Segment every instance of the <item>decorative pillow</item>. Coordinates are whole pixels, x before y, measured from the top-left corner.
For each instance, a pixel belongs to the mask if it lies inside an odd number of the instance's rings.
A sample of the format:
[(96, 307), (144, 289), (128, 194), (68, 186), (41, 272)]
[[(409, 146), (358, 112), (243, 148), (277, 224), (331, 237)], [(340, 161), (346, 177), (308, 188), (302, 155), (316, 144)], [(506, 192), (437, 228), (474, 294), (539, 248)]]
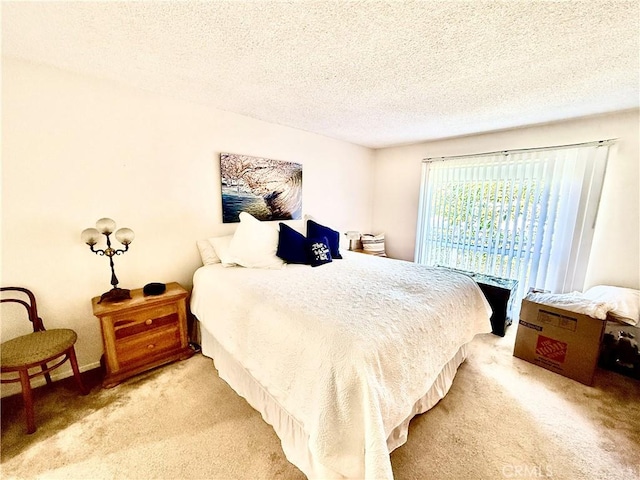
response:
[(273, 227), (266, 223), (260, 221), (245, 211), (239, 214), (240, 222), (230, 243), (229, 250), (234, 262), (248, 268), (257, 268), (278, 269), (283, 267), (284, 263), (282, 259), (275, 255), (278, 245), (278, 231)]
[(279, 224), (280, 228), (279, 232), (278, 245), (276, 255), (284, 260), (285, 262), (297, 264), (308, 264), (307, 251), (307, 241), (304, 235), (285, 224), (281, 222)]
[(307, 240), (308, 263), (313, 267), (332, 262), (332, 257), (330, 248), (326, 236), (321, 238), (312, 238)]
[(216, 253), (210, 240), (210, 239), (197, 240), (197, 247), (199, 251), (203, 265), (209, 265), (218, 263), (222, 263), (219, 257)]
[(632, 325), (637, 325), (640, 321), (640, 290), (604, 285), (591, 287), (582, 295), (590, 300), (609, 303), (611, 307), (609, 315), (618, 321)]
[(217, 237), (213, 237), (209, 239), (209, 241), (213, 247), (215, 253), (219, 258), (222, 265), (226, 267), (233, 266), (237, 265), (230, 252), (230, 244), (233, 238), (233, 235), (226, 235), (228, 236)]
[(321, 225), (314, 221), (309, 219), (307, 222), (307, 238), (321, 239), (326, 236), (332, 259), (343, 259), (339, 251), (340, 233), (328, 227)]
[(360, 239), (362, 243), (363, 249), (366, 253), (374, 255), (386, 257), (385, 244), (385, 240), (384, 233), (378, 235), (366, 234), (362, 235)]
[[(308, 214), (304, 214), (303, 219), (301, 233), (306, 233), (307, 224), (309, 220), (313, 221), (318, 224), (323, 225), (327, 225), (332, 223), (323, 218), (318, 218)], [(341, 233), (339, 241), (339, 250), (346, 249), (350, 247), (347, 241), (346, 245), (342, 243), (346, 238), (343, 233), (340, 229), (335, 229), (340, 233)]]

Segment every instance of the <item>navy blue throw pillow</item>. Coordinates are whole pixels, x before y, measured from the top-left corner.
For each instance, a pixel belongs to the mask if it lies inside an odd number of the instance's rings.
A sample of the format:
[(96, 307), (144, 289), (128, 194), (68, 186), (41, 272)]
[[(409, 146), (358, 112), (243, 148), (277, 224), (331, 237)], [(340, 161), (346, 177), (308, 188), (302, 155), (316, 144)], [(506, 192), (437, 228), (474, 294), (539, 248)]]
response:
[(319, 238), (307, 239), (308, 263), (313, 267), (332, 262), (332, 258), (330, 249), (328, 245), (328, 242), (326, 237)]
[(343, 259), (339, 251), (339, 247), (340, 233), (328, 227), (319, 224), (311, 220), (307, 220), (307, 238), (319, 238), (326, 237), (331, 254), (333, 259)]
[(278, 245), (276, 255), (285, 261), (285, 262), (297, 264), (307, 264), (307, 242), (305, 236), (287, 225), (283, 223), (279, 223), (280, 228)]

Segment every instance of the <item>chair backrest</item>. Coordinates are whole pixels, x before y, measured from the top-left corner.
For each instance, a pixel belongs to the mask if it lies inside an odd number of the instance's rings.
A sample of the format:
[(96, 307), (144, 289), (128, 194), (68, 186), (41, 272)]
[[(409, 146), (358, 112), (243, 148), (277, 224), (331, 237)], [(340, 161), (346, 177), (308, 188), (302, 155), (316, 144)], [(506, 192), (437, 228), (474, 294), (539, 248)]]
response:
[(27, 311), (28, 318), (32, 325), (34, 332), (45, 330), (42, 319), (38, 316), (36, 300), (34, 294), (28, 289), (20, 287), (1, 287), (0, 292), (1, 294), (0, 303), (16, 303), (22, 305)]

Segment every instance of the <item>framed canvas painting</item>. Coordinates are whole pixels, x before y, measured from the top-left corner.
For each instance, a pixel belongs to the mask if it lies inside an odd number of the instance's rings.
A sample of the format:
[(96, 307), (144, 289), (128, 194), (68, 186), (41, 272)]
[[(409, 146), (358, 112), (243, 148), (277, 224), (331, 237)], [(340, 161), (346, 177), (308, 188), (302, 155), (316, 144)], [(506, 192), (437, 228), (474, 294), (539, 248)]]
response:
[(239, 222), (239, 213), (245, 211), (262, 221), (277, 220), (300, 219), (302, 210), (302, 164), (293, 162), (282, 161), (258, 157), (225, 153), (220, 153), (220, 165), (222, 192), (223, 223)]

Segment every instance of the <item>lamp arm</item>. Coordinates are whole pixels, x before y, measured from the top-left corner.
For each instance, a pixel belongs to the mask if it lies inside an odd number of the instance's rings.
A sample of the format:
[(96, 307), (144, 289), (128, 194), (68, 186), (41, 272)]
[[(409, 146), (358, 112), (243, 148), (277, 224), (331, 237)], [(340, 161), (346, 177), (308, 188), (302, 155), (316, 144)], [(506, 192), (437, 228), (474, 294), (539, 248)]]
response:
[(94, 249), (94, 245), (90, 245), (90, 251), (97, 254), (101, 256), (110, 256), (123, 254), (129, 250), (129, 244), (124, 245), (124, 248), (118, 249), (114, 249), (110, 247), (110, 242), (107, 243), (107, 249)]
[(94, 249), (94, 245), (89, 245), (90, 247), (90, 251), (97, 254), (101, 256), (104, 256), (105, 254), (105, 250), (101, 249)]
[(124, 253), (128, 251), (129, 248), (129, 244), (126, 244), (124, 249), (120, 249), (114, 250), (113, 251), (115, 255), (119, 255)]

